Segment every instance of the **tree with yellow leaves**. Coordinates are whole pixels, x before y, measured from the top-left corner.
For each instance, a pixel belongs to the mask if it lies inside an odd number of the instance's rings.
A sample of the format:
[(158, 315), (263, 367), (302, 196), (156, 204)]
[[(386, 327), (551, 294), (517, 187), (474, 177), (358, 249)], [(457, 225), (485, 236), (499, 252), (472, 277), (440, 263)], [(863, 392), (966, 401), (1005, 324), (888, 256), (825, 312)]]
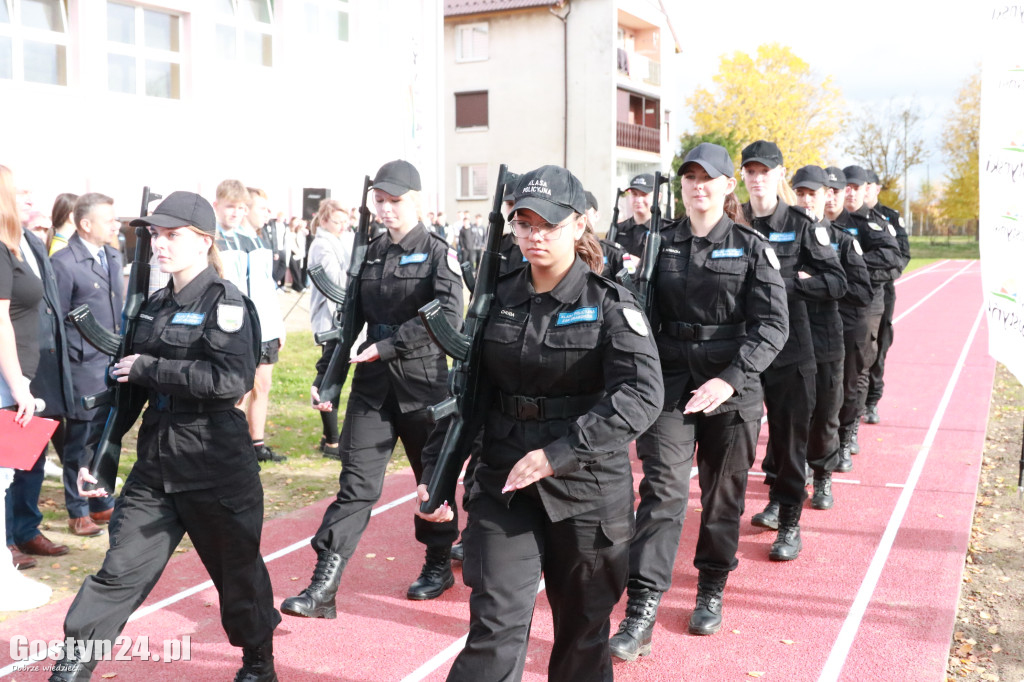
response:
[(981, 85), (980, 69), (969, 77), (959, 92), (955, 108), (947, 118), (943, 142), (944, 158), (949, 163), (948, 184), (939, 204), (940, 211), (948, 219), (956, 223), (977, 221), (979, 217), (979, 140)]
[[(787, 169), (791, 172), (807, 164), (823, 165), (824, 158), (842, 124), (843, 101), (841, 93), (829, 77), (821, 78), (813, 73), (809, 65), (786, 46), (772, 43), (759, 46), (754, 56), (738, 51), (721, 59), (718, 73), (713, 78), (714, 90), (699, 88), (687, 99), (697, 135), (715, 132), (730, 135), (744, 146), (759, 139), (776, 142), (783, 153)], [(738, 156), (734, 160), (738, 168), (740, 160)]]

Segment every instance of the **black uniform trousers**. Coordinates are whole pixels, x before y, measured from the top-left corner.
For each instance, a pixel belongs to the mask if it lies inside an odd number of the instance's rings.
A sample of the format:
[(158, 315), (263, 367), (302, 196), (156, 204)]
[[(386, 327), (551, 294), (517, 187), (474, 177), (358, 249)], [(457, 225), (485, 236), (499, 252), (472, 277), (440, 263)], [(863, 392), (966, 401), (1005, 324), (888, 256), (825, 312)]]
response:
[(881, 400), (884, 388), (884, 373), (885, 359), (894, 339), (893, 319), (896, 294), (894, 281), (890, 281), (883, 284), (884, 296), (884, 307), (879, 326), (877, 341), (878, 346), (876, 359), (869, 372), (869, 386), (866, 398), (866, 404), (875, 405)]
[(188, 535), (219, 593), (221, 622), (231, 644), (238, 647), (257, 647), (269, 642), (281, 618), (274, 606), (269, 575), (259, 550), (263, 520), (263, 490), (257, 473), (216, 488), (173, 493), (149, 485), (130, 474), (117, 500), (109, 525), (110, 547), (98, 572), (85, 580), (65, 618), (64, 627), (66, 637), (87, 640), (106, 640), (112, 643), (123, 629), (130, 615), (141, 605), (155, 585), (184, 534)]
[(735, 410), (713, 415), (684, 414), (681, 405), (675, 409), (663, 411), (651, 428), (637, 439), (637, 454), (642, 464), (644, 477), (640, 484), (640, 501), (636, 513), (636, 531), (630, 545), (629, 566), (629, 589), (665, 592), (671, 586), (674, 563), (677, 554), (688, 501), (692, 466), (696, 451), (702, 508), (694, 565), (700, 571), (731, 571), (737, 567), (736, 553), (749, 469), (754, 463), (760, 420), (743, 421)]
[(843, 404), (844, 386), (844, 358), (835, 361), (818, 363), (815, 381), (815, 399), (811, 417), (807, 447), (807, 463), (815, 473), (833, 472), (840, 463), (839, 413)]
[(799, 362), (781, 368), (771, 366), (761, 374), (769, 435), (762, 467), (766, 475), (765, 483), (770, 486), (769, 500), (785, 505), (801, 505), (807, 496), (805, 471), (808, 455), (808, 443), (811, 415), (815, 400), (816, 365), (811, 362)]
[(845, 354), (843, 374), (843, 401), (839, 415), (840, 434), (845, 434), (856, 424), (860, 415), (858, 404), (858, 381), (868, 354), (869, 337), (868, 332), (868, 311), (864, 308), (856, 309), (855, 317), (850, 310), (844, 318), (844, 340)]
[(95, 409), (91, 414), (92, 418), (87, 420), (66, 419), (64, 448), (62, 453), (63, 475), (66, 507), (70, 518), (80, 518), (88, 516), (90, 512), (101, 512), (110, 509), (114, 504), (113, 497), (97, 498), (82, 497), (78, 492), (77, 481), (79, 467), (90, 466), (93, 460), (95, 449), (102, 435), (110, 410), (109, 405)]
[(468, 682), (520, 680), (524, 671), (529, 634), (540, 580), (543, 576), (553, 617), (554, 641), (548, 668), (548, 680), (591, 682), (612, 682), (613, 673), (608, 642), (610, 635), (610, 615), (625, 589), (628, 561), (628, 542), (633, 529), (632, 504), (600, 508), (557, 522), (551, 522), (539, 500), (520, 490), (507, 506), (484, 492), (475, 495), (468, 510), (468, 524), (463, 537), (466, 559), (463, 565), (464, 582), (473, 590), (470, 598), (471, 626), (466, 645), (451, 667), (447, 680)]
[[(322, 522), (311, 543), (315, 552), (328, 551), (342, 555), (343, 566), (352, 555), (369, 521), (373, 505), (378, 501), (382, 492), (387, 467), (397, 440), (401, 440), (417, 481), (421, 480), (423, 471), (421, 454), (427, 439), (434, 427), (426, 409), (402, 413), (393, 392), (389, 392), (381, 408), (377, 410), (355, 393), (350, 396), (341, 433), (340, 450), (342, 465), (337, 496), (325, 512)], [(459, 536), (456, 500), (448, 500), (456, 515), (453, 520), (445, 523), (433, 523), (414, 516), (415, 538), (426, 546), (451, 546)]]
[(867, 316), (867, 330), (864, 344), (861, 348), (864, 354), (862, 361), (860, 373), (857, 379), (857, 412), (855, 422), (864, 412), (870, 380), (870, 372), (878, 356), (879, 344), (879, 332), (884, 311), (884, 286), (879, 286), (868, 309)]

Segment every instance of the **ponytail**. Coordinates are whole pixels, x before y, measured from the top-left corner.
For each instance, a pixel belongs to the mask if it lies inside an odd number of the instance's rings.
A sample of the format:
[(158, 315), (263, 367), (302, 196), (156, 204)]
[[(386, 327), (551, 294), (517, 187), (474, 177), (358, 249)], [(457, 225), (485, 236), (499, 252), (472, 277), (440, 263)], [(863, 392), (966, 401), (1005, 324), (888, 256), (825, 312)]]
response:
[(580, 239), (575, 242), (575, 252), (588, 266), (592, 271), (598, 274), (602, 273), (604, 269), (604, 257), (603, 250), (595, 235), (594, 229), (590, 222), (589, 217), (586, 220), (586, 227)]

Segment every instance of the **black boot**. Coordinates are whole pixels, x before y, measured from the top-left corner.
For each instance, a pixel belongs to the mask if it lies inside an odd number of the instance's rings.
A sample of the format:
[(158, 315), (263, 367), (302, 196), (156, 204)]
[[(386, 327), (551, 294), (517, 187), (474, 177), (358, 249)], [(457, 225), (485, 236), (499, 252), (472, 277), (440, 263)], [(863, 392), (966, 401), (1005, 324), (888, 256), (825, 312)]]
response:
[(816, 475), (813, 482), (814, 489), (814, 493), (811, 500), (811, 507), (817, 510), (827, 510), (833, 507), (834, 501), (831, 490), (832, 481), (831, 472), (824, 472)]
[(425, 561), (419, 577), (408, 587), (407, 598), (411, 600), (427, 600), (436, 598), (454, 585), (454, 578), (451, 568), (451, 546), (438, 546), (436, 547), (427, 547)]
[(860, 451), (860, 447), (857, 439), (858, 437), (859, 421), (853, 424), (850, 429), (850, 450), (851, 454), (858, 454)]
[(700, 635), (713, 635), (720, 629), (722, 621), (722, 603), (724, 590), (728, 576), (728, 571), (700, 571), (698, 579), (698, 589), (695, 609), (690, 618), (688, 628), (689, 634)]
[(662, 592), (641, 589), (627, 591), (628, 597), (625, 619), (620, 623), (618, 631), (609, 641), (610, 654), (625, 661), (634, 661), (639, 657), (651, 654), (652, 633)]
[(243, 647), (243, 664), (236, 674), (233, 682), (279, 682), (274, 667), (272, 639), (258, 647)]
[(461, 540), (452, 546), (450, 555), (452, 561), (456, 561), (463, 562), (465, 557), (464, 548), (462, 541)]
[(320, 551), (310, 586), (305, 589), (297, 596), (286, 599), (282, 602), (281, 611), (286, 614), (302, 617), (336, 619), (336, 608), (335, 599), (344, 563), (340, 555), (326, 551)]
[(779, 512), (779, 503), (770, 500), (763, 512), (754, 515), (751, 521), (752, 525), (773, 530), (777, 530), (779, 526), (778, 514)]
[(79, 659), (75, 652), (70, 652), (62, 648), (62, 653), (59, 659), (54, 662), (48, 682), (85, 682), (91, 679), (92, 673), (96, 665), (97, 661), (84, 662)]
[(799, 525), (798, 524), (802, 508), (802, 505), (781, 505), (779, 513), (779, 527), (778, 536), (770, 549), (769, 558), (774, 561), (791, 561), (797, 558), (802, 548)]
[(863, 418), (864, 423), (869, 424), (878, 424), (880, 421), (877, 404), (866, 404), (865, 411)]
[(850, 431), (847, 429), (839, 429), (840, 447), (840, 459), (835, 471), (841, 473), (846, 473), (851, 471), (853, 467), (853, 463), (851, 455), (850, 444)]

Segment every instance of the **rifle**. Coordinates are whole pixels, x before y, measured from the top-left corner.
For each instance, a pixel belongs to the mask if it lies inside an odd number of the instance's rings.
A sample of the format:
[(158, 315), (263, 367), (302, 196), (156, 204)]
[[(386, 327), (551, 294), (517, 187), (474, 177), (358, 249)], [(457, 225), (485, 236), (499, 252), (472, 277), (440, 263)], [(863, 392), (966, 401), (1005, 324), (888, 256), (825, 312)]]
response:
[(499, 169), (497, 184), (490, 214), (485, 250), (481, 258), (479, 273), (466, 316), (464, 334), (455, 330), (444, 316), (444, 311), (439, 301), (435, 299), (417, 311), (431, 338), (454, 362), (449, 377), (450, 397), (427, 410), (435, 422), (455, 414), (449, 425), (428, 486), (429, 500), (420, 504), (420, 510), (426, 514), (435, 510), (446, 500), (454, 499), (455, 487), (466, 455), (470, 450), (476, 434), (466, 427), (476, 423), (486, 407), (481, 400), (483, 333), (493, 303), (501, 261), (500, 246), (505, 220), (501, 212), (505, 184), (514, 182), (515, 177), (503, 163)]
[[(67, 315), (85, 340), (102, 352), (112, 356), (111, 367), (116, 360), (129, 354), (132, 350), (140, 312), (148, 297), (151, 250), (151, 238), (148, 226), (135, 227), (136, 238), (134, 259), (131, 265), (120, 338), (112, 334), (97, 323), (87, 305), (80, 306)], [(111, 408), (90, 467), (90, 472), (97, 480), (96, 484), (85, 483), (83, 487), (88, 490), (102, 488), (112, 495), (114, 490), (123, 437), (134, 425), (146, 401), (146, 392), (128, 382), (122, 383), (109, 380), (112, 387), (98, 394), (82, 397), (82, 404), (88, 409), (110, 403)], [(148, 216), (150, 202), (163, 198), (146, 186), (143, 190), (140, 217)]]
[(616, 191), (610, 225), (605, 236), (605, 240), (614, 244), (617, 238), (617, 229), (619, 213), (619, 199), (624, 191), (617, 187)]
[(476, 284), (476, 277), (474, 276), (472, 263), (469, 261), (460, 263), (460, 268), (462, 272), (463, 279), (471, 295), (474, 292)]
[(349, 371), (351, 350), (364, 323), (359, 307), (361, 274), (365, 261), (370, 239), (370, 213), (367, 207), (367, 199), (373, 183), (369, 176), (365, 176), (359, 220), (347, 275), (347, 287), (343, 292), (327, 276), (322, 266), (313, 267), (308, 273), (313, 284), (330, 300), (336, 303), (336, 325), (334, 329), (317, 335), (317, 343), (337, 338), (338, 343), (332, 355), (318, 389), (321, 403), (338, 401)]
[(655, 179), (651, 211), (652, 215), (649, 228), (645, 240), (641, 266), (636, 278), (636, 286), (639, 302), (650, 320), (655, 307), (654, 296), (657, 275), (656, 265), (661, 243), (660, 227), (661, 219), (660, 196), (660, 186), (668, 180), (659, 172), (655, 172)]

